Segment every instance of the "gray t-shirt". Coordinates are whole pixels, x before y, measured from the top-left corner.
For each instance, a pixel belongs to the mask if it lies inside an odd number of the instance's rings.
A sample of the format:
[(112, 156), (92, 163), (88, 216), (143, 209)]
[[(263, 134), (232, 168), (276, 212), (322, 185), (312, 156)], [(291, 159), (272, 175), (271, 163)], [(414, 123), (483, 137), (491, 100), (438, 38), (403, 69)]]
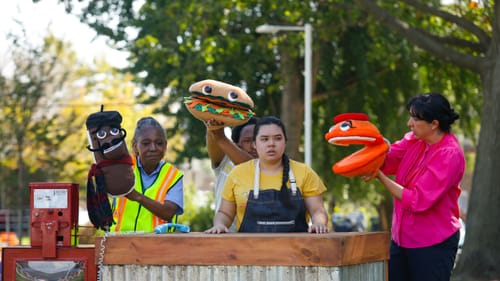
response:
[(214, 188), (215, 208), (215, 213), (219, 210), (222, 198), (222, 193), (224, 185), (228, 176), (228, 175), (233, 168), (234, 167), (234, 163), (225, 155), (220, 163), (217, 167), (212, 170), (214, 170), (215, 178)]
[[(213, 169), (215, 176), (214, 190), (215, 208), (215, 214), (219, 209), (221, 204), (223, 188), (226, 181), (228, 175), (235, 165), (229, 158), (226, 154), (220, 163), (217, 167)], [(235, 220), (229, 228), (229, 232), (236, 232)]]

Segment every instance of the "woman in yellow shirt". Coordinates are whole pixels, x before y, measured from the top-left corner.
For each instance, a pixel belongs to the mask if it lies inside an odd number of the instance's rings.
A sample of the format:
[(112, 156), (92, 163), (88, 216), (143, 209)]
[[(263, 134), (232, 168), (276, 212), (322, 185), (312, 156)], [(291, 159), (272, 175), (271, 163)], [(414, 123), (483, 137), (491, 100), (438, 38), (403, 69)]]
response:
[[(328, 216), (323, 204), (322, 194), (326, 191), (326, 187), (316, 173), (305, 164), (289, 159), (285, 152), (287, 136), (284, 126), (280, 119), (273, 116), (268, 116), (260, 119), (255, 126), (253, 139), (258, 155), (258, 159), (251, 160), (236, 166), (230, 173), (223, 190), (221, 205), (213, 220), (213, 227), (207, 230), (206, 233), (225, 233), (236, 215), (236, 227), (239, 232), (300, 232), (325, 233), (329, 231), (327, 226)], [(307, 221), (309, 215), (311, 223)]]

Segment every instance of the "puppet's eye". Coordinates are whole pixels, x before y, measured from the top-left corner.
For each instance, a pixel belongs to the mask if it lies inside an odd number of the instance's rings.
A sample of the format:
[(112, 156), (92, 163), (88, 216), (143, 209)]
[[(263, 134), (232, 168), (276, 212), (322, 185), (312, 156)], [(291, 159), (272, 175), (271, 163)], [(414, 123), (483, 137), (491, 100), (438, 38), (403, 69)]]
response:
[(207, 85), (205, 86), (203, 86), (202, 91), (204, 94), (211, 94), (213, 89), (212, 88), (211, 86)]
[(237, 100), (238, 97), (238, 93), (234, 92), (230, 92), (228, 95), (228, 100), (232, 102), (236, 100)]
[(342, 131), (346, 131), (350, 129), (351, 128), (353, 128), (352, 123), (352, 121), (350, 120), (348, 120), (346, 121), (340, 125), (340, 130)]
[(113, 136), (115, 136), (119, 134), (120, 133), (120, 129), (118, 128), (111, 128), (110, 130), (110, 134)]
[(96, 134), (97, 138), (102, 139), (106, 138), (107, 134), (107, 132), (105, 130), (101, 129), (97, 131)]

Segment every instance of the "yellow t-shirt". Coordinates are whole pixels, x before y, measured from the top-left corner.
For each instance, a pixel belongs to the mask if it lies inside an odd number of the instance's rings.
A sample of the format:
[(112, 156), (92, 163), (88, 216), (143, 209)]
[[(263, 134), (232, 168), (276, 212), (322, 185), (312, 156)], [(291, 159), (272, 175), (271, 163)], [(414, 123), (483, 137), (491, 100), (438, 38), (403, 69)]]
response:
[[(241, 223), (245, 213), (248, 196), (254, 185), (255, 167), (255, 160), (250, 160), (234, 167), (229, 174), (223, 189), (222, 198), (228, 201), (236, 202), (236, 228), (239, 229)], [(320, 178), (313, 170), (303, 163), (292, 160), (290, 160), (290, 166), (296, 179), (297, 187), (300, 191), (303, 197), (310, 197), (320, 195), (326, 191), (326, 187)], [(260, 174), (260, 190), (273, 189), (280, 191), (282, 179), (282, 172), (271, 175), (263, 173)], [(286, 185), (290, 188), (290, 182)]]

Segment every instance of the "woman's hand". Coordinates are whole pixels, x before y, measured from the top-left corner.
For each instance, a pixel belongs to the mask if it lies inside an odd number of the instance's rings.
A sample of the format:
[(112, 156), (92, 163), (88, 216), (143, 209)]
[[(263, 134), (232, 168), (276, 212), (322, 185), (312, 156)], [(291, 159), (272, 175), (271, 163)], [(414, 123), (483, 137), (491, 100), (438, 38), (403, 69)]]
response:
[(235, 212), (236, 212), (236, 208), (235, 203), (222, 199), (221, 204), (219, 209), (215, 215), (213, 221), (213, 227), (205, 231), (205, 233), (210, 234), (214, 234), (225, 233), (229, 232), (228, 226), (230, 226), (233, 221)]
[(380, 170), (378, 170), (371, 174), (368, 174), (360, 175), (360, 177), (364, 182), (368, 182), (375, 178), (380, 174)]
[(222, 225), (214, 225), (212, 228), (205, 230), (205, 233), (208, 234), (216, 234), (225, 233), (229, 232), (228, 228), (226, 226)]
[(212, 130), (223, 129), (224, 127), (224, 122), (216, 120), (212, 118), (212, 119), (205, 120), (204, 123), (207, 129), (208, 130)]
[(308, 232), (311, 233), (327, 233), (329, 232), (329, 228), (326, 225), (322, 224), (311, 224), (308, 229)]
[(142, 193), (137, 192), (135, 189), (126, 195), (124, 196), (130, 200), (135, 201), (140, 203), (140, 202), (143, 197)]
[(372, 175), (368, 174), (369, 175), (364, 174), (366, 175), (361, 175), (360, 178), (365, 182), (367, 182), (371, 180)]

